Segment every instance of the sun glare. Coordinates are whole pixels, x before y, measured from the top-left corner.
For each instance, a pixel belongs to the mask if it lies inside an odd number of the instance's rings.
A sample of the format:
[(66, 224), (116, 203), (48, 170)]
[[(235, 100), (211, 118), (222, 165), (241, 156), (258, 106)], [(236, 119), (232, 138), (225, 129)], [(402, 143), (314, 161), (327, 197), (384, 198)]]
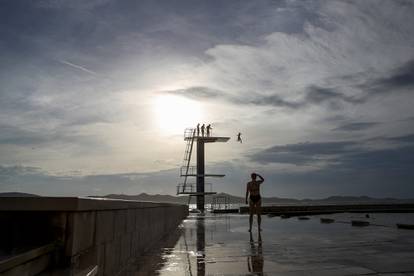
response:
[(164, 96), (159, 96), (154, 99), (154, 108), (156, 120), (159, 126), (164, 132), (169, 134), (180, 133), (184, 131), (184, 128), (194, 126), (201, 121), (202, 115), (202, 109), (200, 103), (192, 100), (187, 99), (182, 97), (169, 95), (162, 95)]

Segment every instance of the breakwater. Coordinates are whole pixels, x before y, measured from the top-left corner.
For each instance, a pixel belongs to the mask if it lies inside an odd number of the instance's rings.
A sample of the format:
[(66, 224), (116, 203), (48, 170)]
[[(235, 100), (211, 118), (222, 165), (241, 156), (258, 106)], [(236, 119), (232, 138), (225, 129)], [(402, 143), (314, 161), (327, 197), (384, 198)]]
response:
[[(281, 215), (288, 215), (293, 216), (327, 214), (349, 212), (377, 213), (414, 213), (414, 204), (347, 204), (337, 205), (331, 204), (333, 205), (284, 205), (262, 206), (262, 214)], [(248, 213), (250, 207), (246, 206), (243, 206), (239, 208), (239, 213)]]
[(85, 198), (44, 197), (22, 198), (0, 198), (0, 275), (36, 275), (42, 272), (52, 275), (125, 275), (125, 269), (164, 236), (174, 230), (188, 214), (188, 207), (184, 205), (150, 202)]

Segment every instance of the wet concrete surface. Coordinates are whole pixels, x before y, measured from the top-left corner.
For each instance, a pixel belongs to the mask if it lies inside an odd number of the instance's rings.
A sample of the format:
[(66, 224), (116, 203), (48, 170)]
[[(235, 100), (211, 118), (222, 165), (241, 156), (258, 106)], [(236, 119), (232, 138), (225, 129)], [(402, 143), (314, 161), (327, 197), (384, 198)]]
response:
[[(414, 223), (414, 214), (370, 214), (368, 219), (365, 214), (343, 214), (311, 216), (309, 220), (300, 220), (296, 217), (286, 218), (262, 216), (262, 231), (258, 232), (254, 227), (252, 233), (248, 232), (248, 215), (220, 214), (190, 215), (175, 232), (144, 256), (131, 269), (127, 275), (291, 275), (331, 275), (335, 276), (348, 275), (414, 275), (414, 230), (397, 229), (394, 223)], [(362, 227), (353, 227), (350, 220), (365, 220), (370, 222), (370, 226)], [(320, 217), (334, 218), (336, 222), (329, 224), (320, 224)]]

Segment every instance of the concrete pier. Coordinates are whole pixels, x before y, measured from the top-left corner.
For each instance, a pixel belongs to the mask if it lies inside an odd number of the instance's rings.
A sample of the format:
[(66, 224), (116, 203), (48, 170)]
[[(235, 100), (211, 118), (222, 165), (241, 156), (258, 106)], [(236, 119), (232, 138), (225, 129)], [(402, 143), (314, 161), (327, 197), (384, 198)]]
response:
[[(307, 215), (330, 214), (347, 212), (364, 213), (414, 213), (414, 204), (409, 203), (403, 204), (385, 204), (380, 203), (376, 204), (342, 204), (320, 205), (283, 205), (261, 206), (262, 214), (266, 214), (278, 216), (280, 215), (297, 216)], [(239, 208), (239, 213), (248, 213), (249, 209), (248, 206), (243, 206)]]
[(0, 275), (36, 275), (40, 273), (44, 275), (127, 275), (127, 268), (139, 259), (142, 254), (148, 250), (162, 238), (175, 229), (188, 214), (188, 206), (184, 205), (149, 202), (85, 198), (61, 198), (38, 197), (34, 198), (0, 198)]
[[(334, 223), (326, 224), (320, 222), (320, 216), (310, 216), (308, 220), (300, 220), (296, 218), (284, 219), (266, 216), (262, 217), (262, 231), (258, 232), (255, 218), (253, 232), (248, 233), (248, 216), (236, 214), (199, 215), (191, 214), (177, 231), (178, 238), (172, 234), (173, 240), (157, 250), (153, 249), (147, 253), (138, 269), (130, 272), (131, 276), (153, 275), (166, 276), (197, 275), (197, 276), (214, 275), (275, 275), (298, 276), (308, 275), (327, 276), (373, 275), (380, 276), (414, 276), (414, 235), (412, 230), (398, 229), (394, 224), (399, 222), (408, 224), (414, 222), (414, 213), (397, 213), (391, 214), (375, 213), (366, 219), (365, 214), (351, 213), (324, 215), (324, 217), (333, 219)], [(364, 227), (352, 227), (352, 220), (367, 220), (371, 225)]]

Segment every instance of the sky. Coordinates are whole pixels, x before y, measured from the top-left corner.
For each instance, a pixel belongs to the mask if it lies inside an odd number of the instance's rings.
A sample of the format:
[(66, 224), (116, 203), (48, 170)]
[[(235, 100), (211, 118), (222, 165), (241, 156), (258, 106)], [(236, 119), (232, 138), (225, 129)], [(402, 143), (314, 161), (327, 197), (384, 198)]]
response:
[[(111, 193), (134, 194), (175, 194), (176, 185), (184, 180), (178, 177), (185, 147), (183, 130), (199, 123), (212, 124), (214, 135), (232, 137), (228, 143), (207, 144), (206, 149), (206, 171), (213, 173), (226, 173), (225, 179), (209, 179), (215, 191), (243, 195), (251, 172), (259, 172), (265, 179), (262, 189), (263, 196), (302, 198), (321, 198), (333, 195), (414, 198), (414, 1), (357, 1), (264, 1), (211, 1), (55, 0), (4, 0), (0, 5), (0, 192), (16, 191), (54, 196), (104, 195)], [(237, 132), (242, 132), (243, 144), (236, 141)]]

